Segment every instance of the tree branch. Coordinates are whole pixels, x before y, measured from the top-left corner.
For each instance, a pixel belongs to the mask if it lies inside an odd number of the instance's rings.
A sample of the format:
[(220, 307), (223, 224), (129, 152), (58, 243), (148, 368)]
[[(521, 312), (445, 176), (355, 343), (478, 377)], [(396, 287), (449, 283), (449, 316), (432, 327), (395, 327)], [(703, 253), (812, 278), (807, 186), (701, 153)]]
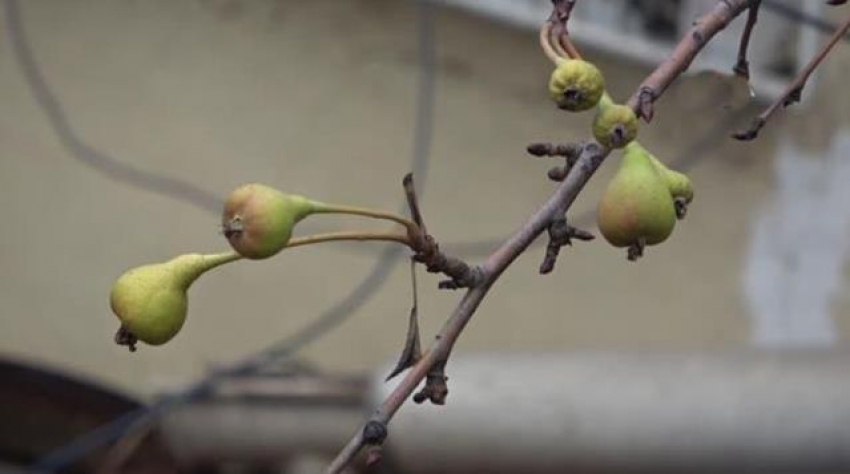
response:
[(747, 130), (731, 135), (738, 140), (747, 141), (755, 139), (760, 131), (779, 108), (785, 108), (801, 99), (802, 91), (808, 79), (833, 48), (847, 33), (850, 28), (850, 17), (848, 17), (837, 31), (836, 30), (830, 39), (807, 65), (798, 75), (795, 79), (786, 89), (782, 95), (773, 102), (767, 109), (754, 119), (751, 125)]
[[(399, 384), (374, 412), (367, 425), (377, 423), (385, 426), (407, 398), (430, 372), (433, 365), (445, 362), (455, 342), (492, 285), (510, 264), (543, 232), (548, 228), (550, 222), (572, 204), (579, 192), (602, 163), (608, 152), (594, 143), (585, 146), (573, 170), (550, 198), (515, 234), (487, 259), (483, 266), (483, 278), (481, 283), (469, 290), (436, 336), (427, 352), (410, 370)], [(362, 447), (368, 444), (362, 428), (337, 456), (326, 472), (331, 473), (340, 473), (356, 455)]]
[[(549, 229), (554, 221), (563, 217), (585, 185), (606, 158), (610, 151), (595, 143), (582, 145), (577, 159), (553, 194), (501, 247), (491, 254), (480, 268), (480, 280), (465, 293), (458, 305), (446, 321), (425, 353), (373, 413), (364, 428), (359, 430), (328, 467), (326, 473), (333, 474), (340, 473), (355, 457), (364, 446), (374, 446), (377, 442), (367, 433), (376, 431), (375, 427), (386, 429), (391, 418), (426, 377), (445, 382), (443, 369), (455, 343), (494, 283), (516, 258), (524, 252), (536, 238)], [(752, 0), (720, 0), (712, 11), (697, 21), (695, 25), (676, 47), (669, 58), (647, 77), (629, 101), (630, 106), (639, 111), (646, 120), (651, 120), (652, 104), (680, 74), (686, 70), (695, 56), (713, 36), (751, 4)], [(532, 155), (566, 154), (568, 147), (561, 148), (537, 145), (529, 149)], [(558, 8), (560, 1), (554, 1), (554, 8)]]
[(728, 25), (731, 21), (751, 5), (754, 0), (722, 0), (717, 2), (712, 11), (697, 20), (668, 57), (645, 79), (637, 90), (628, 101), (628, 105), (634, 110), (638, 116), (648, 122), (652, 121), (653, 113), (653, 104), (664, 92), (674, 80), (687, 70), (698, 53), (713, 36)]

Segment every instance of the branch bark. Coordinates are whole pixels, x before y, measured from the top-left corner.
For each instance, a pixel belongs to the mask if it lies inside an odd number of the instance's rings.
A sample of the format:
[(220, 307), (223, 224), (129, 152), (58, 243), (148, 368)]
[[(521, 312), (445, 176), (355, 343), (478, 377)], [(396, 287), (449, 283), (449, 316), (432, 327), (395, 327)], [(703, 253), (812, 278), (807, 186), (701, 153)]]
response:
[(672, 52), (644, 81), (628, 101), (628, 105), (635, 111), (638, 116), (648, 122), (652, 120), (654, 112), (653, 104), (666, 90), (672, 82), (688, 69), (693, 60), (713, 36), (723, 29), (754, 2), (754, 0), (722, 0), (717, 2), (714, 8), (708, 13), (696, 21)]

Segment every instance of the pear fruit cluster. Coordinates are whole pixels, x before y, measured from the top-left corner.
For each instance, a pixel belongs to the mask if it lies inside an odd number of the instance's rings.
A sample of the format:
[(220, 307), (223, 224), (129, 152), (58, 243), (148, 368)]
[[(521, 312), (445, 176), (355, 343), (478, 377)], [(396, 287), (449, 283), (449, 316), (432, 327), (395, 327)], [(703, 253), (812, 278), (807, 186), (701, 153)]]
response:
[(561, 58), (550, 76), (548, 92), (559, 108), (572, 112), (583, 112), (596, 107), (596, 115), (592, 124), (592, 132), (597, 141), (606, 148), (623, 148), (637, 137), (638, 129), (638, 118), (632, 109), (625, 105), (615, 103), (605, 90), (605, 82), (603, 74), (593, 63), (580, 59), (571, 59)]
[(671, 235), (677, 220), (681, 215), (677, 206), (690, 203), (694, 194), (691, 182), (684, 174), (671, 170), (638, 143), (633, 141), (625, 147), (623, 157), (618, 170), (606, 189), (597, 207), (597, 223), (601, 233), (608, 242), (617, 247), (629, 247), (629, 260), (634, 260), (641, 255), (645, 246), (656, 245), (664, 241)]
[[(187, 317), (189, 288), (201, 275), (221, 265), (241, 259), (258, 260), (268, 259), (292, 244), (293, 229), (300, 221), (312, 214), (350, 214), (388, 220), (414, 227), (412, 222), (394, 214), (351, 206), (333, 205), (311, 200), (302, 196), (284, 193), (266, 185), (252, 183), (237, 187), (227, 197), (224, 203), (221, 219), (223, 233), (233, 252), (209, 255), (189, 254), (179, 256), (165, 262), (140, 266), (127, 271), (114, 282), (110, 295), (110, 307), (121, 323), (114, 341), (133, 350), (138, 341), (153, 345), (161, 345), (174, 338), (182, 328)], [(365, 238), (363, 233), (343, 232), (310, 236), (299, 241), (298, 245), (334, 240)]]
[(188, 307), (188, 289), (203, 274), (226, 263), (244, 258), (257, 260), (268, 258), (280, 252), (290, 242), (294, 226), (307, 216), (321, 208), (321, 204), (296, 195), (286, 194), (268, 186), (254, 183), (241, 186), (233, 190), (225, 201), (222, 217), (223, 232), (234, 252), (210, 255), (185, 254), (164, 262), (140, 266), (125, 272), (114, 282), (110, 294), (110, 307), (121, 323), (115, 341), (135, 351), (135, 344), (140, 341), (150, 345), (162, 345), (176, 336), (185, 323)]
[(623, 149), (624, 154), (618, 170), (597, 206), (597, 222), (601, 233), (608, 242), (617, 247), (627, 247), (629, 259), (634, 260), (641, 256), (645, 247), (662, 243), (672, 234), (677, 220), (684, 217), (688, 205), (693, 199), (693, 189), (690, 179), (684, 174), (671, 170), (636, 141), (639, 125), (638, 117), (631, 107), (616, 103), (606, 91), (604, 77), (597, 67), (585, 60), (555, 57), (556, 66), (549, 79), (549, 93), (559, 108), (573, 112), (587, 111), (595, 107), (596, 112), (590, 129), (597, 142), (608, 150)]

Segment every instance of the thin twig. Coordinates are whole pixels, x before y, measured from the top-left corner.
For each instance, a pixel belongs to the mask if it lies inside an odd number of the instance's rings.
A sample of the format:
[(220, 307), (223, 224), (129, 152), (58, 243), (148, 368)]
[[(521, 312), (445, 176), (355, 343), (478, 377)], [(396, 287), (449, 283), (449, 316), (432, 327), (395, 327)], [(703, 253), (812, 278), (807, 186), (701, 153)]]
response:
[(712, 37), (727, 26), (730, 21), (742, 13), (750, 4), (752, 0), (719, 0), (711, 11), (696, 21), (693, 26), (685, 35), (672, 52), (642, 83), (628, 101), (628, 105), (635, 111), (637, 115), (648, 122), (652, 120), (653, 114), (653, 104), (664, 92), (682, 73), (686, 71), (697, 54)]
[(751, 34), (758, 19), (758, 14), (761, 4), (761, 0), (753, 0), (752, 4), (749, 6), (747, 22), (741, 36), (737, 61), (733, 68), (734, 73), (738, 76), (750, 80), (749, 62), (747, 58), (747, 54), (751, 36)]
[(779, 108), (785, 108), (801, 99), (802, 91), (808, 79), (833, 48), (847, 33), (850, 28), (850, 17), (848, 17), (841, 26), (832, 36), (830, 39), (798, 75), (795, 79), (786, 89), (783, 94), (772, 103), (767, 109), (754, 119), (751, 125), (747, 130), (731, 135), (738, 140), (747, 141), (755, 139), (760, 131)]

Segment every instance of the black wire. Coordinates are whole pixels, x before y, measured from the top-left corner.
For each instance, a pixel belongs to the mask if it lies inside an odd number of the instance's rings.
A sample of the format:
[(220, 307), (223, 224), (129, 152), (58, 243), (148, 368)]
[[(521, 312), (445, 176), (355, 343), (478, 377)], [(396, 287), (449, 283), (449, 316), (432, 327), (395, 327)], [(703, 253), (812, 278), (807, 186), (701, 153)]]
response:
[[(183, 392), (163, 397), (149, 406), (133, 410), (72, 440), (48, 453), (36, 461), (30, 468), (39, 471), (54, 471), (72, 463), (89, 452), (116, 440), (134, 426), (155, 420), (167, 411), (204, 395), (219, 381), (225, 378), (253, 373), (270, 363), (291, 356), (310, 343), (315, 341), (352, 316), (384, 284), (402, 253), (399, 247), (388, 247), (382, 253), (372, 270), (350, 294), (299, 332), (283, 340), (229, 368), (214, 372)], [(436, 89), (436, 47), (433, 14), (427, 0), (416, 0), (418, 11), (418, 53), (420, 65), (412, 151), (412, 168), (421, 196), (427, 176), (433, 132), (433, 120)], [(18, 24), (16, 28), (9, 28), (10, 36), (15, 36), (20, 57), (29, 57), (27, 77), (34, 89), (43, 89), (40, 95), (51, 100), (40, 103), (49, 114), (62, 109), (48, 88), (32, 56), (22, 29), (16, 0), (6, 0), (7, 19)], [(63, 129), (71, 138), (70, 143), (81, 143), (73, 133), (71, 127), (67, 126)], [(179, 194), (170, 189), (166, 194), (179, 199), (186, 199), (187, 194)], [(141, 183), (132, 179), (125, 182), (148, 189), (148, 181)], [(59, 122), (67, 124), (63, 114)], [(216, 213), (220, 206), (216, 202)]]
[(93, 147), (80, 137), (72, 125), (64, 108), (48, 85), (43, 73), (34, 56), (26, 35), (17, 0), (6, 0), (4, 3), (8, 34), (13, 53), (35, 99), (46, 115), (52, 129), (69, 155), (80, 163), (104, 174), (107, 178), (124, 183), (133, 187), (173, 198), (192, 205), (200, 209), (217, 213), (221, 211), (221, 200), (215, 195), (196, 186), (190, 182), (144, 170), (120, 161)]

